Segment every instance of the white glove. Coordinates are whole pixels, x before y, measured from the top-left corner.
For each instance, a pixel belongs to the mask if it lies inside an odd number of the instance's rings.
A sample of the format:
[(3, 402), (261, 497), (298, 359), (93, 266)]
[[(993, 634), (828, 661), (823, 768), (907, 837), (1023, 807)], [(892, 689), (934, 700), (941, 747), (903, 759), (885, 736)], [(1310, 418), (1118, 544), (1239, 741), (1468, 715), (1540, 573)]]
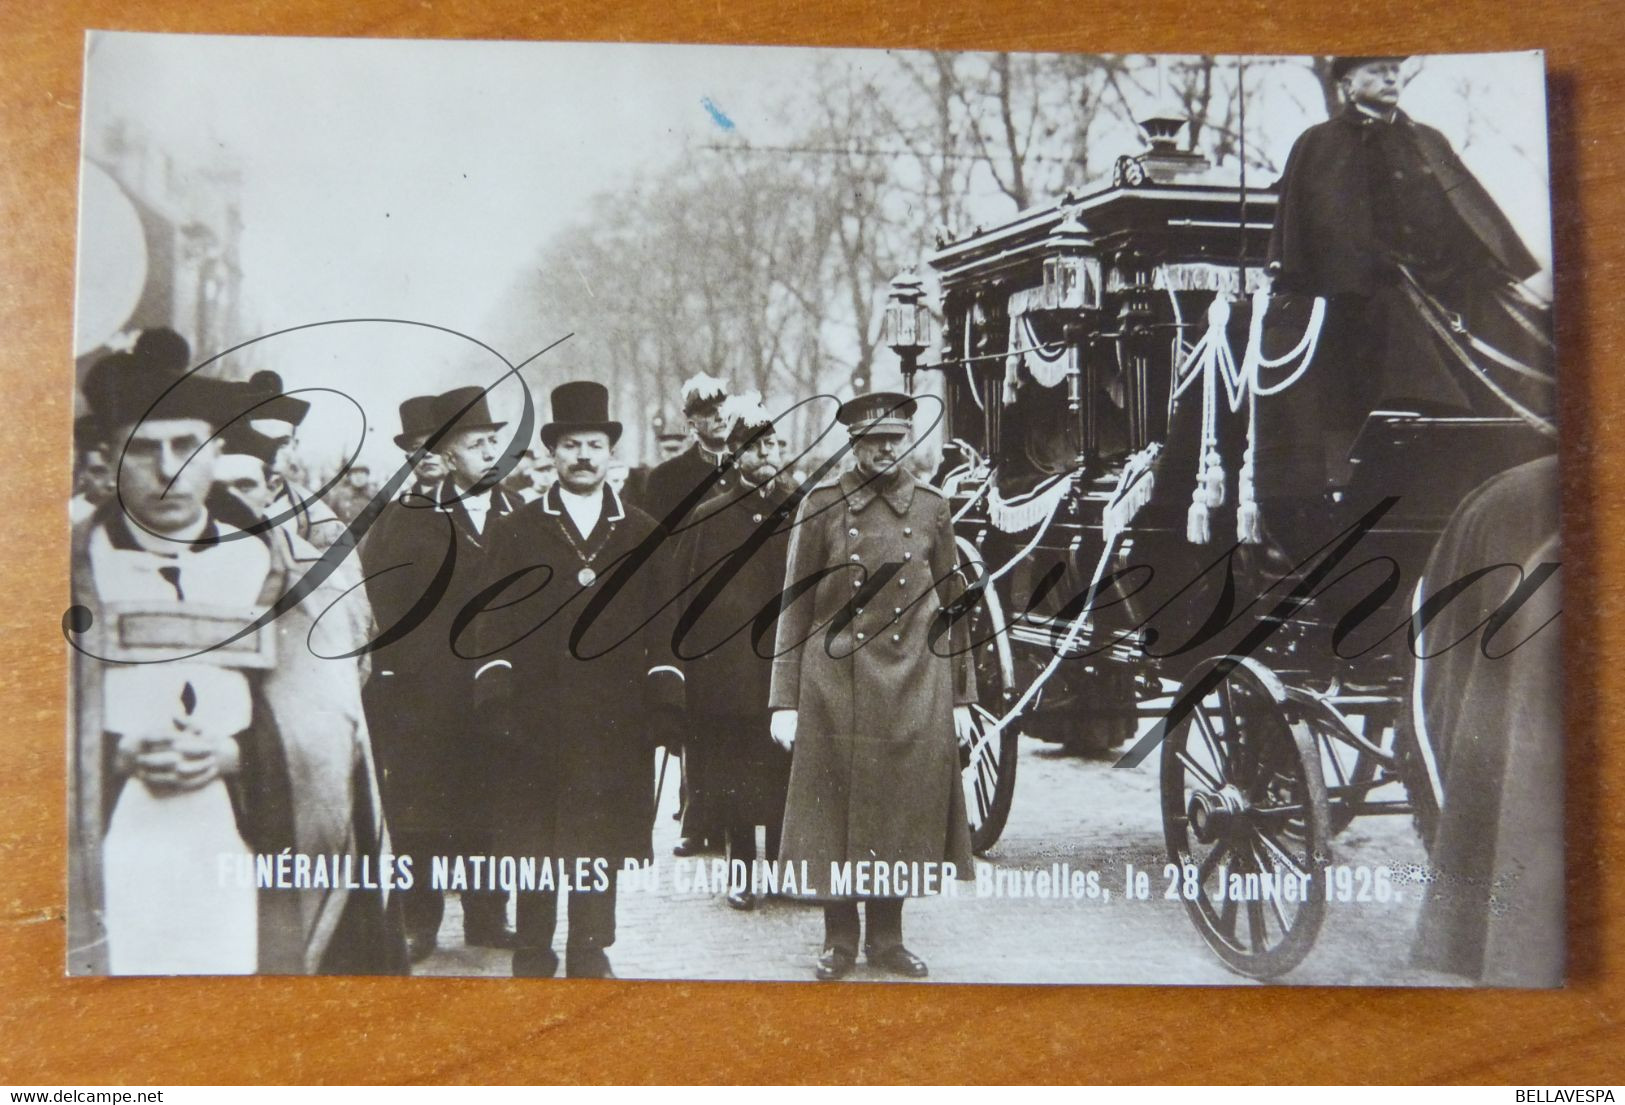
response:
[(777, 709), (771, 715), (770, 726), (772, 739), (784, 750), (790, 751), (794, 743), (797, 729), (798, 713), (796, 709)]
[(970, 747), (978, 734), (976, 726), (969, 706), (962, 705), (953, 707), (953, 720), (955, 735), (961, 747)]

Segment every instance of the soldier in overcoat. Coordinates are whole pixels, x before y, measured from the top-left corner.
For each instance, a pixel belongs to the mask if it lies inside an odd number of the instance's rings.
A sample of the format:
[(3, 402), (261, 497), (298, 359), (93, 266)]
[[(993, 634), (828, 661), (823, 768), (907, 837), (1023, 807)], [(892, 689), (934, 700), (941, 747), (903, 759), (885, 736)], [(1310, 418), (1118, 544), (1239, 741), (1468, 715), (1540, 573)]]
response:
[(683, 703), (683, 675), (669, 648), (677, 605), (667, 590), (669, 545), (651, 517), (623, 501), (605, 479), (622, 426), (608, 417), (608, 392), (596, 382), (573, 382), (556, 387), (551, 396), (553, 419), (541, 428), (542, 443), (552, 451), (559, 478), (546, 494), (507, 517), (496, 534), (490, 588), (473, 624), (482, 664), (479, 674), (481, 715), (505, 766), (502, 851), (541, 859), (564, 877), (519, 890), (514, 975), (551, 977), (560, 962), (552, 949), (559, 895), (566, 895), (569, 924), (564, 968), (571, 977), (614, 977), (604, 950), (614, 943), (617, 872), (627, 860), (651, 860), (655, 746), (673, 742)]
[[(952, 609), (962, 593), (948, 502), (942, 491), (914, 479), (901, 463), (915, 404), (906, 396), (881, 391), (848, 401), (838, 412), (853, 438), (854, 467), (837, 479), (811, 489), (796, 514), (776, 643), (770, 694), (773, 738), (793, 752), (780, 861), (809, 864), (811, 896), (825, 902), (825, 946), (816, 974), (822, 980), (849, 974), (858, 951), (858, 898), (867, 900), (866, 954), (871, 964), (909, 977), (924, 977), (928, 968), (902, 944), (902, 899), (942, 890), (941, 878), (972, 878), (970, 842), (955, 738), (969, 740), (976, 689), (964, 618), (954, 618), (950, 634), (936, 632), (943, 610)], [(883, 865), (884, 888), (866, 895), (836, 886), (838, 872), (854, 873), (853, 887)]]
[[(428, 885), (428, 863), (433, 855), (488, 853), (495, 814), (490, 799), (491, 780), (501, 769), (474, 735), (471, 714), (477, 663), (455, 645), (454, 620), (485, 581), (492, 526), (520, 505), (520, 499), (496, 484), (502, 422), (492, 417), (481, 387), (463, 387), (436, 397), (433, 421), (443, 431), (434, 443), (448, 472), (429, 496), (408, 494), (384, 508), (359, 549), (379, 633), (375, 640), (373, 676), (366, 689), (366, 702), (383, 776), (386, 809), (402, 852), (413, 856), (423, 875), (404, 896), (409, 943), (415, 960), (434, 949), (444, 909), (443, 893)], [(485, 887), (463, 892), (464, 942), (477, 947), (512, 947), (512, 933), (506, 922), (506, 894)]]
[[(790, 755), (770, 740), (768, 707), (773, 642), (770, 628), (757, 629), (763, 610), (775, 611), (784, 583), (793, 505), (788, 502), (794, 486), (779, 476), (781, 443), (771, 417), (754, 392), (727, 399), (722, 412), (732, 427), (725, 443), (741, 481), (738, 490), (719, 493), (700, 505), (677, 541), (681, 579), (694, 582), (686, 594), (678, 650), (685, 660), (689, 730), (709, 751), (700, 762), (704, 773), (691, 779), (696, 792), (709, 796), (723, 825), (729, 859), (743, 862), (748, 873), (757, 857), (755, 827), (765, 825), (768, 861), (777, 859), (789, 773)], [(727, 904), (743, 911), (755, 907), (755, 894), (749, 879), (742, 885), (731, 885)]]

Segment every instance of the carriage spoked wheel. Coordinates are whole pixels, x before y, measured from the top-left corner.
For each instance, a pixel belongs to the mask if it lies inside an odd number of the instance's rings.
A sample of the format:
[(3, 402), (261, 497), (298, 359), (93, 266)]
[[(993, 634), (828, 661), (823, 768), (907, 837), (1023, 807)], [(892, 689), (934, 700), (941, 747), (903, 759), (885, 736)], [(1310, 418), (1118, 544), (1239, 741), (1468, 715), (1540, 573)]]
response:
[[(989, 587), (978, 595), (967, 619), (979, 699), (970, 707), (975, 733), (968, 747), (960, 747), (961, 775), (973, 852), (979, 855), (994, 847), (1003, 832), (1014, 800), (1019, 733), (1014, 719), (1002, 728), (998, 724), (1013, 704), (1013, 661), (1001, 602), (995, 588)], [(984, 573), (979, 551), (962, 537), (958, 541), (961, 569), (969, 582), (980, 580)]]
[(1164, 735), (1161, 765), (1162, 808), (1167, 850), (1176, 870), (1173, 885), (1204, 940), (1227, 965), (1244, 976), (1263, 979), (1279, 976), (1297, 966), (1312, 948), (1325, 915), (1323, 869), (1330, 860), (1330, 817), (1318, 742), (1305, 726), (1292, 724), (1287, 694), (1276, 675), (1251, 658), (1222, 657), (1200, 665), (1180, 690), (1176, 703), (1191, 702), (1191, 708)]

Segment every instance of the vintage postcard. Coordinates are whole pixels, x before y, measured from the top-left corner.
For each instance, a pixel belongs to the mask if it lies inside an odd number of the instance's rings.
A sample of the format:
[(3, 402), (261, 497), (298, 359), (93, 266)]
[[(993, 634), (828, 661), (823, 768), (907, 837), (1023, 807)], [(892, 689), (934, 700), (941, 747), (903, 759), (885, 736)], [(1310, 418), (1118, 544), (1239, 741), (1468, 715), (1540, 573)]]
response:
[(87, 39), (76, 324), (72, 598), (61, 623), (70, 663), (70, 975), (318, 973), (820, 981), (1557, 986), (1563, 982), (1562, 746), (1556, 399), (1544, 61), (1540, 54), (1393, 56), (1056, 55), (499, 42), (360, 41), (95, 33)]

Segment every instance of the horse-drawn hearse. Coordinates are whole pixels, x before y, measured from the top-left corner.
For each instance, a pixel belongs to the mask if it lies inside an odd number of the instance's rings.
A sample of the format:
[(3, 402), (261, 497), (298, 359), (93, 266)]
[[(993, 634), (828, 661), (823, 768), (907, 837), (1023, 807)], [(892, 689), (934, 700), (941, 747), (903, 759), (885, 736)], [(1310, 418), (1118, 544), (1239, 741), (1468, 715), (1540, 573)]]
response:
[[(1488, 476), (1554, 447), (1515, 412), (1467, 417), (1410, 410), (1363, 410), (1352, 435), (1327, 435), (1325, 475), (1283, 480), (1265, 464), (1292, 465), (1270, 436), (1292, 421), (1296, 441), (1319, 439), (1312, 410), (1292, 394), (1316, 371), (1325, 302), (1271, 300), (1263, 264), (1277, 197), (1216, 179), (1202, 157), (1174, 149), (1175, 120), (1152, 120), (1150, 153), (1120, 160), (1110, 188), (1021, 213), (1005, 224), (944, 242), (928, 257), (941, 297), (927, 304), (923, 282), (907, 273), (893, 284), (887, 331), (911, 384), (921, 370), (942, 373), (944, 462), (936, 475), (951, 500), (969, 594), (979, 692), (978, 735), (964, 756), (964, 785), (976, 850), (994, 847), (1013, 805), (1021, 734), (1093, 753), (1119, 748), (1119, 767), (1159, 756), (1165, 840), (1191, 919), (1214, 952), (1236, 972), (1263, 979), (1291, 970), (1313, 946), (1330, 896), (1322, 884), (1338, 833), (1359, 815), (1415, 815), (1425, 842), (1440, 801), (1440, 779), (1408, 719), (1410, 605), (1423, 567), (1453, 508)], [(1307, 893), (1237, 901), (1221, 884), (1235, 873), (1308, 887)], [(940, 354), (921, 367), (927, 313), (940, 318)]]

